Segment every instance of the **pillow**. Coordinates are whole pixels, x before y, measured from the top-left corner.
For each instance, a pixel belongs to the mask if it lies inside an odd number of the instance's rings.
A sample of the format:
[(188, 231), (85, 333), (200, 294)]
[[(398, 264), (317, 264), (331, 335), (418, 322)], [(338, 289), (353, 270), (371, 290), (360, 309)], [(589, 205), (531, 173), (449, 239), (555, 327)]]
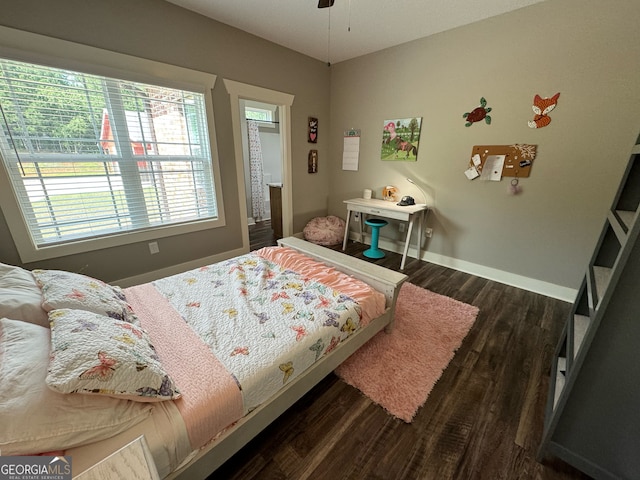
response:
[(91, 312), (69, 309), (51, 310), (49, 317), (51, 328), (51, 355), (48, 374), (46, 380), (48, 386), (61, 393), (99, 394), (120, 397), (143, 402), (175, 399), (181, 396), (173, 382), (162, 366), (146, 332), (140, 327), (127, 322), (105, 317)]
[(42, 307), (42, 294), (30, 271), (18, 267), (0, 263), (0, 318), (4, 317), (36, 324), (48, 328), (49, 324), (48, 320), (47, 313)]
[(34, 269), (32, 273), (41, 289), (44, 300), (41, 306), (48, 312), (55, 309), (79, 309), (134, 323), (138, 323), (133, 311), (120, 287), (112, 286), (101, 281), (84, 275), (65, 271)]
[(49, 360), (50, 331), (40, 326), (19, 321), (2, 318), (0, 322), (0, 407), (0, 449), (3, 455), (26, 455), (65, 449), (109, 438), (130, 428), (145, 419), (151, 412), (151, 405), (104, 397), (81, 395), (64, 395), (48, 389), (45, 382)]

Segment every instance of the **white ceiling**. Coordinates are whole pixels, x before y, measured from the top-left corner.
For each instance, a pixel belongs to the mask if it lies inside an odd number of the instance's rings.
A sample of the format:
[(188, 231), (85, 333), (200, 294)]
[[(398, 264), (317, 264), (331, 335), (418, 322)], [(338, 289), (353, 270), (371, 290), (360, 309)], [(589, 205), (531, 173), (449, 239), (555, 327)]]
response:
[(325, 62), (336, 63), (501, 14), (540, 2), (545, 0), (336, 0), (332, 8), (317, 9), (317, 0), (168, 0), (170, 2)]

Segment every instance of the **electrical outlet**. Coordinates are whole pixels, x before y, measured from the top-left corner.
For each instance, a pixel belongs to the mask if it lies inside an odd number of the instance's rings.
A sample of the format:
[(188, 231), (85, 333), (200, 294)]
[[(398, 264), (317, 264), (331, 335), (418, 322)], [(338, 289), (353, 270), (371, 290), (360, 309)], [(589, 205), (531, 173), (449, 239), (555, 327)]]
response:
[(399, 232), (401, 233), (405, 232), (406, 226), (406, 224), (404, 223), (399, 223), (398, 228)]
[(151, 242), (148, 244), (150, 253), (152, 254), (156, 254), (159, 253), (159, 249), (158, 242), (156, 241), (152, 242)]
[(425, 235), (427, 238), (431, 238), (433, 233), (433, 232), (432, 228), (426, 228), (425, 231)]
[(354, 214), (354, 218), (356, 221), (360, 220), (360, 212), (355, 212)]

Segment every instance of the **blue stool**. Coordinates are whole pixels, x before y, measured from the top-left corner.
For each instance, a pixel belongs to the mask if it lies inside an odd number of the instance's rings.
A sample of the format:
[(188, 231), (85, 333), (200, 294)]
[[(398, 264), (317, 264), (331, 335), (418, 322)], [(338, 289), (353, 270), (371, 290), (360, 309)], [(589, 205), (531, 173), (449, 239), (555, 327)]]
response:
[(365, 224), (370, 226), (372, 230), (371, 244), (369, 249), (365, 250), (363, 253), (363, 255), (369, 258), (379, 259), (385, 256), (384, 252), (378, 248), (379, 236), (379, 232), (380, 228), (388, 224), (385, 220), (373, 218), (365, 220)]

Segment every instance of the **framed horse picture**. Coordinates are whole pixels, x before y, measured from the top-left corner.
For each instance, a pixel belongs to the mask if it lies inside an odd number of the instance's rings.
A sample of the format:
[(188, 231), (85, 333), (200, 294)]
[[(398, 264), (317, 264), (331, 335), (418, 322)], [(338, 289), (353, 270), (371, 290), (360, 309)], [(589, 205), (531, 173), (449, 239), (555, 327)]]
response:
[(381, 160), (392, 161), (417, 161), (418, 150), (420, 141), (422, 117), (413, 117), (408, 118), (384, 120), (383, 129), (381, 155)]

